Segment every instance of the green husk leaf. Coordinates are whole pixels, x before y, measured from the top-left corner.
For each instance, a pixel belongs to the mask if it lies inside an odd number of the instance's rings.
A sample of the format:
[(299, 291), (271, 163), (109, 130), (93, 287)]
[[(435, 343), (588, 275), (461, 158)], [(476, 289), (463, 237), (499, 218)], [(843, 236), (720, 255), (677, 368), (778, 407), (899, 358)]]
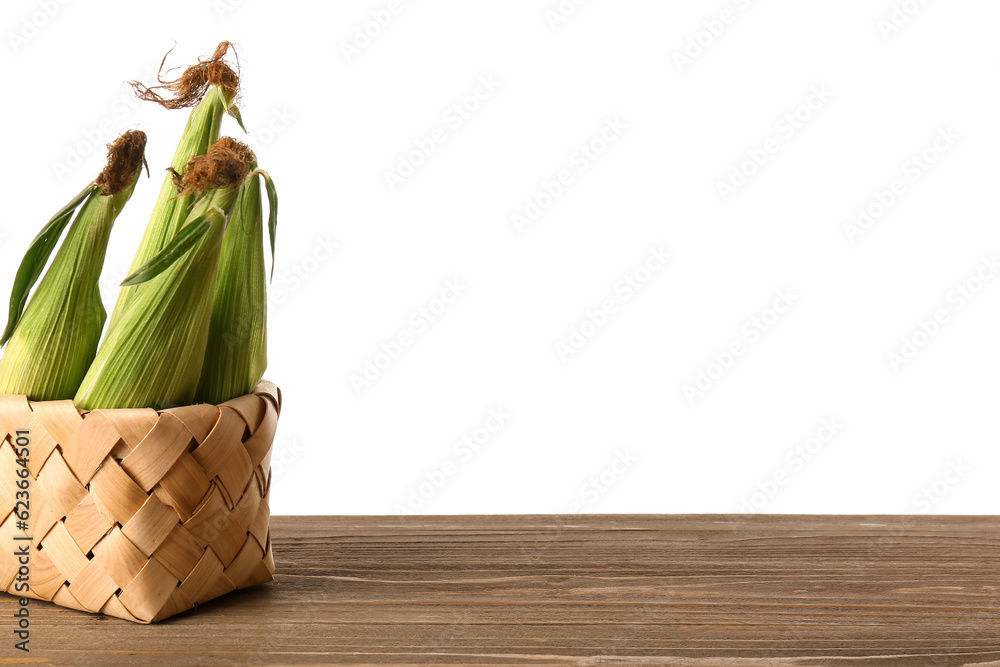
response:
[(275, 250), (275, 241), (277, 224), (278, 202), (277, 192), (273, 180), (267, 172), (262, 170), (256, 170), (264, 179), (268, 199), (269, 211), (268, 227), (272, 264), (270, 278), (273, 282)]
[(163, 250), (154, 256), (145, 264), (129, 276), (122, 282), (122, 286), (132, 286), (141, 284), (154, 278), (172, 265), (198, 243), (208, 231), (213, 223), (209, 218), (214, 215), (225, 219), (225, 213), (217, 208), (213, 208), (206, 214), (198, 217), (182, 229), (167, 245)]
[(238, 107), (234, 104), (229, 107), (227, 113), (236, 120), (238, 124), (245, 134), (248, 134), (243, 121), (241, 113)]
[(91, 183), (50, 219), (33, 241), (23, 258), (16, 274), (10, 300), (8, 321), (0, 341), (0, 345), (6, 344), (13, 333), (23, 312), (30, 291), (41, 274), (63, 231), (79, 207), (95, 190), (100, 191), (95, 184)]

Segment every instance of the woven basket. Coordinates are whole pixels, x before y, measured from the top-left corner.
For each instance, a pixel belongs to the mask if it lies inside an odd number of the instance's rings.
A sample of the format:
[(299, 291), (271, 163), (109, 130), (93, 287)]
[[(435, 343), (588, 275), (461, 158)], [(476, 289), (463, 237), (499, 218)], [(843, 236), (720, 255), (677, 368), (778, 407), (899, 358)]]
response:
[[(144, 623), (161, 620), (234, 590), (271, 580), (274, 571), (269, 532), (270, 453), (281, 404), (280, 389), (265, 380), (252, 393), (217, 406), (203, 404), (159, 411), (144, 409), (78, 411), (71, 401), (30, 402), (21, 395), (0, 395), (0, 508), (3, 518), (0, 530), (0, 584), (9, 594), (51, 601), (58, 605)], [(22, 466), (14, 452), (18, 431), (27, 431), (30, 505), (27, 531), (20, 530), (15, 512), (18, 472)], [(29, 591), (17, 591), (19, 563), (14, 549), (29, 544)]]

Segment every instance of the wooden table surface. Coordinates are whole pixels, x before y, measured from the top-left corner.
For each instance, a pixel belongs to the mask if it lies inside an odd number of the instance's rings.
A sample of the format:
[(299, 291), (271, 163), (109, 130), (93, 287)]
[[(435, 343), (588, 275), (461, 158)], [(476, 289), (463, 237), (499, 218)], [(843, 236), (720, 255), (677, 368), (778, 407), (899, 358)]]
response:
[(1000, 517), (717, 515), (549, 515), (541, 516), (379, 517), (274, 517), (271, 524), (277, 573), (275, 582), (230, 595), (150, 627), (31, 602), (31, 654), (12, 649), (14, 598), (0, 595), (0, 625), (7, 624), (0, 664), (121, 666), (505, 664), (532, 665), (667, 665), (693, 667), (942, 666), (974, 665), (1000, 667)]

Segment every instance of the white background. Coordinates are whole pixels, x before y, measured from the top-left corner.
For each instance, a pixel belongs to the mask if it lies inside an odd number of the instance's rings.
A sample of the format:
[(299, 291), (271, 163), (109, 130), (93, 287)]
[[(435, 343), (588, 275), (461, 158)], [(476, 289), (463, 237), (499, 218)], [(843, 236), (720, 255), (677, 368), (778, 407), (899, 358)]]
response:
[[(158, 3), (12, 0), (4, 3), (0, 52), (4, 82), (0, 283), (7, 289), (28, 242), (44, 222), (102, 168), (103, 145), (127, 127), (147, 131), (153, 180), (143, 181), (116, 228), (103, 281), (108, 309), (136, 246), (188, 113), (134, 103), (122, 81), (149, 78), (176, 39), (168, 65), (188, 64), (226, 38), (240, 45), (248, 139), (279, 186), (281, 205), (267, 375), (284, 390), (271, 503), (273, 513), (740, 512), (997, 513), (1000, 280), (976, 282), (984, 261), (1000, 251), (996, 193), (1000, 106), (995, 32), (1000, 6), (985, 0), (925, 3), (878, 0), (807, 3), (792, 0), (675, 2), (591, 0), (553, 24), (558, 1), (481, 3), (441, 0), (402, 2), (386, 27), (349, 58), (344, 49), (389, 2), (281, 3), (247, 0)], [(412, 341), (360, 394), (350, 380), (403, 332)], [(511, 221), (564, 169), (572, 183), (524, 229)], [(385, 178), (438, 128), (446, 140), (393, 190)], [(557, 350), (610, 297), (618, 310), (564, 361)], [(643, 265), (652, 246), (672, 255), (628, 300), (614, 285)], [(439, 295), (449, 279), (465, 289), (424, 331), (411, 318)], [(791, 292), (795, 303), (753, 341), (743, 326), (766, 312), (780, 290)], [(901, 193), (860, 236), (846, 229), (898, 179)], [(454, 444), (484, 425), (492, 408), (510, 417), (475, 453)], [(625, 128), (590, 161), (576, 151), (598, 138), (609, 119)], [(725, 201), (718, 188), (736, 168), (755, 172)], [(692, 403), (683, 392), (701, 370), (718, 376)], [(449, 110), (478, 92), (483, 98), (459, 125)], [(722, 372), (710, 364), (735, 341), (744, 351)], [(931, 338), (917, 334), (939, 308), (947, 320)], [(922, 347), (901, 365), (891, 361), (915, 335)], [(970, 301), (952, 291), (965, 284), (978, 290)], [(494, 92), (477, 87), (481, 76), (498, 82)], [(772, 148), (760, 168), (745, 160)], [(927, 152), (934, 162), (921, 169), (912, 159)], [(825, 419), (839, 424), (835, 436), (819, 429)]]

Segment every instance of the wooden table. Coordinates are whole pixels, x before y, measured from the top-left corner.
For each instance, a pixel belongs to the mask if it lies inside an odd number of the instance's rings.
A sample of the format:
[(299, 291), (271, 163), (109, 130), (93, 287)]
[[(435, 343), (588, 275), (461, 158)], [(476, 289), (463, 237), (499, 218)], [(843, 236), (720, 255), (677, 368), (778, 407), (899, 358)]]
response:
[(272, 530), (277, 573), (275, 582), (227, 596), (157, 625), (143, 626), (62, 609), (47, 603), (32, 603), (32, 652), (28, 655), (12, 650), (14, 598), (0, 595), (0, 616), (7, 625), (0, 663), (108, 667), (143, 665), (377, 665), (448, 664), (729, 666), (733, 667), (1000, 666), (1000, 517), (708, 515), (550, 515), (544, 516), (378, 517), (273, 517)]

